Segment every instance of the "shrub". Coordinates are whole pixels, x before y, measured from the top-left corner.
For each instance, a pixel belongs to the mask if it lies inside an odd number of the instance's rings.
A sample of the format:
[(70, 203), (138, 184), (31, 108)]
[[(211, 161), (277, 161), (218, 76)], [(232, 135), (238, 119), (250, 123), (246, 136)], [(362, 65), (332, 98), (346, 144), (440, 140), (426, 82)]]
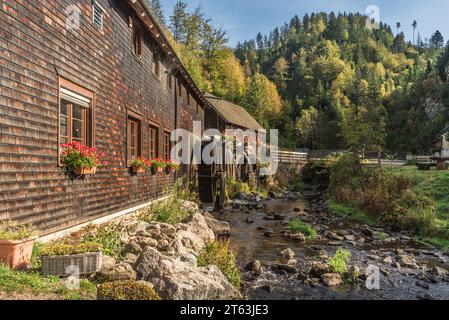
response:
[(304, 186), (304, 184), (300, 177), (299, 176), (295, 176), (295, 177), (291, 179), (289, 183), (290, 187), (290, 189), (294, 192), (298, 192), (302, 190)]
[(99, 285), (97, 291), (98, 296), (98, 300), (160, 300), (159, 296), (151, 286), (151, 285), (140, 282), (128, 280), (124, 281), (109, 282)]
[(43, 256), (51, 256), (72, 255), (98, 252), (102, 251), (102, 245), (98, 243), (88, 242), (85, 243), (75, 244), (55, 243), (42, 245), (40, 254)]
[(293, 220), (289, 222), (288, 227), (289, 230), (294, 233), (298, 233), (299, 232), (304, 234), (305, 236), (310, 237), (314, 237), (317, 235), (317, 231), (311, 226), (299, 220)]
[(118, 257), (120, 253), (122, 245), (121, 244), (121, 239), (124, 234), (124, 230), (117, 225), (113, 224), (108, 224), (100, 226), (94, 226), (92, 225), (87, 227), (83, 230), (84, 232), (83, 242), (88, 242), (93, 243), (100, 244), (102, 249), (103, 254), (114, 257)]
[(248, 183), (244, 183), (239, 181), (237, 181), (231, 178), (227, 178), (226, 183), (226, 188), (225, 193), (226, 191), (226, 197), (232, 199), (236, 197), (241, 193), (248, 194), (252, 193), (251, 187), (250, 187)]
[(34, 232), (30, 225), (20, 225), (10, 220), (7, 220), (5, 221), (0, 222), (0, 240), (11, 240), (9, 241), (17, 240), (24, 240), (29, 238), (33, 236)]
[(342, 275), (347, 272), (348, 268), (348, 263), (350, 262), (351, 258), (351, 253), (349, 250), (345, 249), (339, 248), (336, 252), (334, 256), (329, 261), (329, 265), (330, 267), (332, 272), (338, 273)]
[(230, 248), (230, 243), (229, 241), (225, 243), (217, 242), (213, 242), (206, 244), (205, 248), (201, 251), (197, 259), (199, 268), (210, 265), (216, 265), (222, 272), (231, 284), (235, 286), (236, 288), (240, 288), (241, 278), (240, 271), (236, 264), (236, 259), (234, 254)]
[(345, 154), (339, 158), (330, 165), (330, 191), (331, 197), (334, 203), (338, 203), (361, 210), (374, 219), (388, 224), (393, 227), (407, 229), (414, 232), (421, 233), (426, 233), (432, 226), (435, 216), (435, 205), (431, 199), (423, 195), (412, 191), (414, 182), (410, 178), (400, 175), (389, 173), (384, 169), (380, 167), (363, 167), (360, 163), (359, 159), (353, 154)]

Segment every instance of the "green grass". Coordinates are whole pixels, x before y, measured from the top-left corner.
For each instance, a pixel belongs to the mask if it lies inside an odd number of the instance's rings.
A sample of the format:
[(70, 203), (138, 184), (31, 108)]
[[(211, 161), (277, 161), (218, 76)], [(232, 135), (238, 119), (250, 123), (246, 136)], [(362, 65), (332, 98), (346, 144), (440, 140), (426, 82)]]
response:
[(436, 218), (433, 222), (429, 234), (421, 235), (417, 235), (417, 238), (424, 243), (429, 244), (444, 249), (449, 249), (449, 171), (440, 171), (436, 170), (422, 171), (418, 170), (416, 166), (404, 166), (402, 167), (394, 167), (386, 169), (388, 173), (405, 176), (410, 179), (413, 183), (412, 191), (417, 194), (426, 196), (432, 200), (435, 204)]
[(240, 271), (236, 264), (236, 259), (234, 253), (231, 251), (229, 242), (224, 243), (218, 242), (207, 243), (205, 248), (201, 251), (197, 259), (198, 266), (203, 267), (211, 265), (216, 265), (222, 272), (231, 284), (235, 286), (236, 288), (240, 288), (241, 280), (241, 276)]
[(142, 210), (139, 215), (139, 219), (143, 221), (150, 222), (156, 222), (165, 223), (173, 225), (179, 224), (182, 220), (188, 216), (188, 212), (183, 209), (180, 199), (174, 196), (170, 196), (166, 199), (158, 202), (147, 208)]
[(301, 221), (296, 219), (289, 222), (288, 227), (289, 230), (294, 233), (299, 233), (299, 232), (303, 234), (307, 237), (313, 238), (317, 235), (317, 231), (311, 226)]
[(377, 223), (376, 220), (371, 217), (366, 213), (363, 210), (345, 205), (334, 201), (329, 199), (328, 204), (328, 208), (331, 213), (341, 216), (349, 220), (357, 221), (369, 225), (374, 225)]
[(414, 166), (405, 166), (401, 167), (386, 168), (387, 172), (399, 175), (403, 175), (412, 180), (414, 184), (413, 191), (419, 194), (425, 195), (435, 201), (436, 207), (436, 213), (439, 219), (446, 221), (449, 220), (449, 170), (445, 171), (429, 170), (431, 171), (420, 171)]
[(80, 282), (80, 290), (69, 290), (60, 278), (51, 276), (45, 277), (37, 272), (13, 271), (8, 267), (0, 264), (0, 291), (9, 294), (25, 294), (33, 296), (37, 296), (50, 297), (54, 299), (67, 300), (94, 299), (96, 298), (96, 286), (87, 280), (83, 279)]
[(351, 253), (348, 249), (339, 248), (333, 257), (329, 259), (329, 265), (332, 271), (332, 272), (341, 274), (342, 275), (347, 272), (348, 268), (348, 264), (350, 263), (351, 259)]
[(118, 225), (112, 224), (105, 224), (107, 225), (97, 226), (91, 225), (87, 227), (82, 231), (84, 231), (83, 242), (96, 243), (101, 245), (103, 254), (113, 257), (118, 257), (120, 253), (121, 249), (121, 239), (124, 233), (124, 232)]

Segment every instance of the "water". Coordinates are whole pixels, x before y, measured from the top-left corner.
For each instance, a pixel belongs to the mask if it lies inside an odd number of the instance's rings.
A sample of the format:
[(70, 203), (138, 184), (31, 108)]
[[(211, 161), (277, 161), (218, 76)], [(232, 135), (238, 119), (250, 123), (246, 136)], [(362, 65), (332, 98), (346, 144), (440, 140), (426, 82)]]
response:
[[(305, 243), (299, 243), (283, 237), (281, 233), (286, 229), (287, 222), (292, 219), (300, 219), (314, 226), (321, 235), (328, 231), (337, 232), (342, 231), (356, 237), (364, 227), (321, 212), (304, 214), (304, 210), (310, 209), (309, 203), (302, 198), (294, 200), (287, 200), (279, 199), (259, 202), (259, 209), (249, 209), (244, 205), (240, 209), (227, 208), (221, 213), (215, 213), (217, 218), (227, 221), (231, 224), (231, 245), (236, 250), (239, 265), (243, 268), (247, 263), (257, 260), (269, 265), (278, 260), (280, 251), (287, 248), (291, 248), (295, 252), (298, 263), (297, 267), (302, 274), (306, 274), (308, 269), (307, 262), (316, 261), (318, 250), (325, 250), (331, 257), (339, 247), (344, 247), (350, 250), (352, 254), (352, 259), (351, 263), (364, 269), (371, 264), (377, 265), (389, 275), (380, 274), (380, 290), (368, 290), (364, 281), (360, 280), (354, 284), (342, 286), (338, 288), (330, 288), (320, 284), (316, 287), (304, 284), (296, 274), (281, 274), (267, 270), (261, 275), (257, 277), (250, 277), (251, 273), (244, 273), (244, 292), (249, 299), (260, 300), (278, 300), (305, 299), (309, 300), (324, 299), (328, 300), (379, 299), (395, 300), (400, 299), (416, 299), (420, 295), (430, 294), (434, 299), (449, 299), (449, 283), (443, 281), (429, 284), (430, 289), (426, 290), (416, 285), (418, 270), (410, 271), (412, 275), (404, 275), (406, 270), (398, 270), (392, 266), (385, 265), (381, 262), (372, 261), (366, 256), (373, 253), (384, 254), (390, 254), (396, 248), (410, 250), (416, 254), (416, 259), (430, 268), (436, 265), (449, 270), (447, 257), (437, 250), (426, 250), (411, 243), (399, 240), (400, 234), (388, 234), (388, 237), (395, 237), (398, 241), (377, 241), (374, 245), (365, 243), (345, 241), (335, 243), (324, 237), (318, 240), (309, 240)], [(272, 221), (263, 219), (278, 212), (284, 216), (284, 221)], [(268, 230), (274, 231), (272, 236), (267, 238), (264, 234)], [(255, 223), (249, 224), (244, 220), (251, 219)], [(249, 205), (254, 208), (254, 204)]]

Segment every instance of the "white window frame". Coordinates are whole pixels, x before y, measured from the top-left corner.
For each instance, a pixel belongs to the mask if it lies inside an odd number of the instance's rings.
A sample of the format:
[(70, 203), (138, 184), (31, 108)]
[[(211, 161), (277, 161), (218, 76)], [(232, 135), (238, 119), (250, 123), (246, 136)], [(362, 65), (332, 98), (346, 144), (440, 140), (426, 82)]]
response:
[[(92, 20), (93, 24), (97, 26), (101, 30), (103, 30), (104, 24), (104, 19), (105, 9), (100, 5), (98, 1), (94, 0), (92, 4), (93, 11), (92, 12)], [(95, 18), (95, 11), (97, 10), (101, 10), (101, 25), (98, 24)]]

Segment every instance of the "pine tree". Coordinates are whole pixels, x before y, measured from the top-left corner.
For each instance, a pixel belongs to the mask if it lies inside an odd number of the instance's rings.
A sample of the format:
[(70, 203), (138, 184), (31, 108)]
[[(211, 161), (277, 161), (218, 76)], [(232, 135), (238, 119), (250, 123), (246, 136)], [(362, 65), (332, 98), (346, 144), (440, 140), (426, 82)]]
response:
[(161, 4), (159, 0), (146, 0), (147, 5), (153, 15), (157, 21), (159, 25), (164, 26), (166, 25), (165, 15), (164, 15)]
[(399, 35), (399, 31), (401, 27), (402, 26), (400, 22), (398, 22), (396, 23), (397, 35)]
[(430, 40), (430, 44), (432, 48), (437, 49), (439, 49), (443, 47), (444, 45), (444, 39), (440, 31), (438, 29), (432, 36)]
[(417, 21), (415, 19), (412, 24), (413, 30), (413, 45), (415, 45), (415, 32), (418, 25)]
[(187, 12), (187, 3), (182, 1), (178, 1), (175, 5), (172, 15), (170, 17), (170, 28), (173, 35), (175, 41), (179, 42), (184, 43), (186, 42), (187, 34), (187, 21), (189, 16)]

